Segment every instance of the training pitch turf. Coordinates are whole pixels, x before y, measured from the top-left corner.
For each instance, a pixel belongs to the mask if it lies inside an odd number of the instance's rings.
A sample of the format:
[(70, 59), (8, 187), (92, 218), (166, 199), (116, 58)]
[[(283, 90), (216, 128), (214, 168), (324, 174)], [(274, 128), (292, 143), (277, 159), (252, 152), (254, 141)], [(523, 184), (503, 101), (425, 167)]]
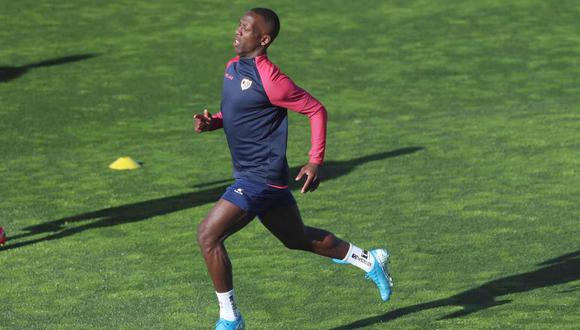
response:
[[(250, 329), (422, 329), (435, 328), (480, 329), (489, 328), (572, 329), (580, 325), (580, 6), (577, 1), (266, 1), (281, 15), (282, 32), (270, 50), (270, 59), (326, 105), (330, 116), (325, 180), (316, 193), (296, 196), (307, 224), (326, 228), (364, 248), (388, 247), (395, 284), (392, 301), (382, 304), (374, 286), (354, 267), (338, 266), (314, 255), (286, 250), (257, 221), (226, 242), (233, 261), (238, 302)], [(224, 63), (232, 56), (232, 34), (243, 11), (256, 5), (240, 1), (0, 1), (0, 225), (6, 228), (9, 240), (0, 250), (0, 328), (103, 329), (210, 329), (217, 318), (218, 305), (195, 240), (195, 228), (231, 180), (230, 159), (223, 132), (194, 135), (190, 117), (207, 106), (212, 113), (218, 111)], [(289, 162), (294, 171), (308, 158), (309, 130), (307, 118), (290, 113)], [(122, 155), (144, 162), (141, 170), (110, 171), (108, 165)]]

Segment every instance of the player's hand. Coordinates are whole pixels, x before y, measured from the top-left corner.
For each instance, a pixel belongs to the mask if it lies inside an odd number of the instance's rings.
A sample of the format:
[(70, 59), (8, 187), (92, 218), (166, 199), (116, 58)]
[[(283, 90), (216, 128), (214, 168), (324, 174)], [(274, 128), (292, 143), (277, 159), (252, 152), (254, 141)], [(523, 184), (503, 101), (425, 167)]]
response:
[(211, 115), (207, 109), (204, 109), (204, 113), (202, 114), (196, 114), (193, 116), (194, 120), (194, 123), (193, 123), (195, 131), (198, 133), (209, 131), (210, 131), (212, 124), (213, 119)]
[(319, 165), (314, 163), (309, 163), (303, 166), (295, 179), (296, 181), (300, 181), (306, 174), (306, 180), (301, 190), (301, 193), (311, 192), (315, 191), (318, 187), (320, 182), (319, 175)]

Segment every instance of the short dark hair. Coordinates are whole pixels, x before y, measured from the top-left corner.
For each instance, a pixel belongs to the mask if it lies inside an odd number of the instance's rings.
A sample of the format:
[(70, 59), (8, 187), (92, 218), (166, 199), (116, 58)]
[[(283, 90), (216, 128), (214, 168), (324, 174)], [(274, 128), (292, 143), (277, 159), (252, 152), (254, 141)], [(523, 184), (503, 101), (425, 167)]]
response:
[(255, 13), (259, 15), (263, 18), (265, 22), (268, 27), (270, 33), (269, 34), (273, 41), (277, 36), (279, 32), (280, 28), (280, 23), (278, 15), (272, 10), (267, 8), (254, 8), (250, 10), (250, 11)]

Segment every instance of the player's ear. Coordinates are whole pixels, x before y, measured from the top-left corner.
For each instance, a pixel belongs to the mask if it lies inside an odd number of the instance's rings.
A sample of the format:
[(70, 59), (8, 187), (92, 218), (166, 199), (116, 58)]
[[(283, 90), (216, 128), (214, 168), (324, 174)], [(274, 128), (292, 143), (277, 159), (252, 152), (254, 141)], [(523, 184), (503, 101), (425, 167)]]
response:
[(272, 39), (271, 39), (270, 35), (265, 34), (265, 35), (262, 36), (261, 41), (261, 45), (266, 47), (270, 44)]

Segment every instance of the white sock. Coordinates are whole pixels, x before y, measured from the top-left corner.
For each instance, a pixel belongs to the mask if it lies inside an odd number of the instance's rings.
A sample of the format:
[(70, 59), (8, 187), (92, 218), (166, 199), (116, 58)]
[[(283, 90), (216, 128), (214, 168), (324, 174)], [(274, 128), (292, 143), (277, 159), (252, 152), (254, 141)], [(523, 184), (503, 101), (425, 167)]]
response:
[(220, 308), (220, 318), (230, 321), (234, 321), (240, 317), (240, 313), (237, 306), (235, 302), (235, 297), (234, 288), (233, 290), (223, 293), (216, 292)]
[(343, 260), (361, 269), (366, 272), (369, 272), (373, 266), (375, 261), (369, 251), (361, 249), (362, 248), (357, 247), (352, 244), (351, 243), (348, 252)]

